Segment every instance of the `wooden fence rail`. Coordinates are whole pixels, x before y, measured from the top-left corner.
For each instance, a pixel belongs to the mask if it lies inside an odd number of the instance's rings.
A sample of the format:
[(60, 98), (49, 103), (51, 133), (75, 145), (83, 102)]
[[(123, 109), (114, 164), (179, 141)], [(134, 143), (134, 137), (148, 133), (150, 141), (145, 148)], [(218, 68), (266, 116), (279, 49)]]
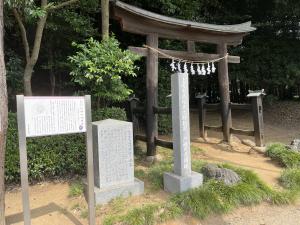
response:
[[(255, 142), (257, 146), (264, 146), (264, 135), (263, 122), (262, 99), (262, 94), (260, 93), (248, 95), (252, 100), (252, 104), (245, 104), (229, 103), (230, 109), (239, 110), (252, 110), (254, 130), (238, 129), (231, 127), (230, 130), (230, 134), (252, 136), (255, 138)], [(199, 117), (199, 127), (200, 137), (206, 138), (207, 134), (207, 131), (223, 132), (223, 126), (210, 126), (205, 124), (207, 111), (220, 111), (221, 107), (220, 103), (208, 104), (206, 102), (206, 95), (197, 95), (198, 108), (197, 109)], [(133, 127), (134, 137), (135, 140), (147, 141), (147, 137), (143, 135), (138, 134), (139, 126), (139, 121), (136, 114), (146, 114), (146, 108), (138, 106), (139, 99), (135, 98), (130, 98), (130, 119), (133, 123)], [(168, 148), (173, 148), (173, 142), (164, 140), (155, 137), (155, 145)], [(171, 114), (172, 110), (170, 107), (153, 107), (154, 114)], [(191, 111), (195, 111), (193, 108)]]
[[(249, 136), (254, 136), (256, 145), (260, 147), (264, 146), (264, 137), (263, 118), (262, 101), (262, 97), (264, 94), (262, 90), (257, 92), (251, 92), (247, 97), (251, 98), (252, 104), (245, 104), (229, 103), (230, 109), (241, 110), (252, 110), (254, 130), (237, 129), (232, 127), (230, 129), (230, 134), (244, 135)], [(224, 131), (222, 126), (209, 126), (205, 124), (206, 118), (206, 111), (221, 111), (221, 106), (219, 103), (215, 104), (206, 104), (206, 95), (196, 95), (198, 108), (199, 128), (200, 137), (205, 139), (207, 135), (207, 131), (210, 130), (220, 132)]]
[[(164, 140), (156, 138), (155, 139), (155, 143), (158, 147), (159, 146), (166, 148), (173, 149), (173, 142), (171, 141)], [(136, 134), (135, 136), (135, 140), (138, 140), (146, 142), (147, 140), (146, 136), (144, 135)]]

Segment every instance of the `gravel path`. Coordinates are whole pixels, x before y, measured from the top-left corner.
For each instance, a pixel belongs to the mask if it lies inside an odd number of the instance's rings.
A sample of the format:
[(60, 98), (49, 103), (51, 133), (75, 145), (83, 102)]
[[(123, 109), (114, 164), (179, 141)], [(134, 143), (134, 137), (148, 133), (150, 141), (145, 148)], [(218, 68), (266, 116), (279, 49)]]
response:
[(198, 224), (201, 225), (300, 225), (300, 203), (294, 205), (284, 206), (273, 206), (266, 204), (262, 204), (258, 206), (241, 208), (236, 210), (232, 213), (222, 216), (217, 216), (211, 217)]

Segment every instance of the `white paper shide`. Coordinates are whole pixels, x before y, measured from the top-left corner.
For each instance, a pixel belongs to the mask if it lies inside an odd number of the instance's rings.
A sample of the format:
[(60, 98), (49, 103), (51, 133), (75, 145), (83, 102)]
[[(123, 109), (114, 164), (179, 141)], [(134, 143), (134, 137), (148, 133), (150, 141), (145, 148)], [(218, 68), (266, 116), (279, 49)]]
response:
[(86, 132), (85, 102), (84, 97), (24, 97), (25, 122), (26, 130), (26, 137), (44, 136), (51, 135), (65, 134), (72, 133), (79, 133)]

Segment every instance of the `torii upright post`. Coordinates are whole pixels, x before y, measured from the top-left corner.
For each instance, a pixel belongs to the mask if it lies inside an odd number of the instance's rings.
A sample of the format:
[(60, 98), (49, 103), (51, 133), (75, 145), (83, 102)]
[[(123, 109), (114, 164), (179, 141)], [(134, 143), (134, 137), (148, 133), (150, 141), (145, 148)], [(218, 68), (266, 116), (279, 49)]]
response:
[[(157, 137), (158, 133), (158, 123), (157, 116), (154, 112), (153, 107), (157, 107), (158, 97), (158, 53), (148, 48), (147, 67), (147, 76), (146, 80), (147, 98), (146, 117), (147, 117), (146, 121), (147, 147), (147, 160), (152, 161), (156, 154), (156, 146), (155, 141)], [(154, 48), (158, 48), (158, 34), (147, 34), (147, 45)]]
[[(220, 61), (218, 65), (218, 74), (219, 88), (221, 100), (221, 114), (222, 120), (223, 140), (226, 142), (230, 142), (230, 131), (232, 124), (231, 114), (230, 103), (229, 82), (228, 71), (228, 60), (226, 56), (225, 58)], [(219, 44), (218, 45), (218, 54), (222, 57), (227, 55), (227, 44), (225, 43), (221, 43)]]

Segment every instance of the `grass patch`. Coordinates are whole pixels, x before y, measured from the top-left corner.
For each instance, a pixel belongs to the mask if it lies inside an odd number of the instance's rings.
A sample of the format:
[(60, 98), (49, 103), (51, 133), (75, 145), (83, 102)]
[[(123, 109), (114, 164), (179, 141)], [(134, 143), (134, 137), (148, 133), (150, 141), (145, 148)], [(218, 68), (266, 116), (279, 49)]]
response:
[(113, 212), (114, 213), (119, 213), (123, 211), (126, 207), (125, 203), (125, 199), (121, 197), (118, 197), (114, 199), (111, 202), (111, 209)]
[(266, 154), (269, 157), (273, 160), (277, 162), (281, 165), (288, 168), (293, 168), (300, 167), (300, 154), (297, 152), (292, 151), (287, 149), (285, 145), (281, 143), (273, 143), (267, 147)]
[(256, 174), (250, 171), (226, 165), (222, 165), (224, 167), (232, 169), (240, 175), (242, 181), (235, 185), (229, 186), (220, 181), (212, 180), (208, 180), (202, 187), (174, 196), (171, 200), (181, 207), (186, 213), (190, 213), (194, 216), (202, 219), (214, 213), (219, 214), (225, 213), (239, 206), (244, 206), (255, 205), (265, 201), (276, 204), (285, 204), (290, 202), (293, 200), (293, 196), (288, 194), (288, 192), (276, 192), (269, 187), (262, 181), (258, 177)]
[(84, 219), (88, 218), (88, 209), (83, 209), (80, 214), (80, 217)]
[(204, 150), (198, 147), (191, 145), (191, 153), (193, 154), (197, 154), (204, 153)]
[[(142, 177), (142, 179), (146, 179), (147, 180), (151, 183), (152, 187), (152, 189), (156, 190), (159, 189), (163, 189), (163, 176), (164, 172), (171, 172), (173, 168), (173, 160), (164, 160), (166, 161), (162, 161), (151, 166), (147, 172), (144, 171), (143, 172), (139, 171), (138, 170), (138, 175)], [(197, 160), (192, 162), (192, 167), (193, 171), (197, 171), (200, 172), (203, 166), (207, 164), (206, 162), (199, 160)]]
[(135, 177), (138, 177), (136, 178), (144, 180), (146, 177), (146, 172), (144, 170), (140, 169), (135, 169), (134, 173)]
[(70, 209), (73, 210), (80, 210), (80, 206), (79, 203), (74, 204)]
[(171, 149), (161, 147), (157, 147), (157, 151), (160, 156), (165, 160), (168, 160), (169, 161), (173, 159), (173, 150)]
[[(284, 187), (289, 189), (283, 191), (275, 190), (264, 183), (254, 172), (236, 167), (227, 164), (223, 164), (218, 166), (234, 170), (241, 178), (241, 182), (229, 186), (220, 181), (212, 180), (205, 180), (203, 186), (186, 192), (171, 196), (166, 202), (158, 204), (148, 204), (125, 212), (123, 208), (112, 213), (104, 219), (104, 225), (153, 225), (177, 218), (184, 214), (190, 214), (198, 218), (202, 219), (212, 214), (221, 214), (226, 213), (240, 206), (246, 206), (259, 204), (263, 201), (278, 205), (293, 203), (297, 197), (300, 190), (300, 170), (292, 169), (286, 170), (281, 177), (281, 181)], [(135, 172), (136, 176), (145, 181), (148, 181), (151, 185), (152, 190), (158, 190), (163, 188), (163, 173), (173, 171), (172, 151), (161, 148), (158, 153), (166, 160), (153, 164), (148, 169), (137, 169)], [(274, 144), (269, 146), (266, 154), (270, 157), (286, 167), (298, 167), (300, 164), (300, 154), (290, 151), (283, 144)], [(200, 173), (207, 161), (196, 160), (192, 162), (192, 170)], [(196, 147), (192, 147), (192, 152), (196, 154), (204, 151)], [(142, 159), (141, 154), (136, 158)], [(123, 213), (115, 213), (123, 211)]]
[(223, 202), (219, 195), (211, 189), (209, 185), (204, 185), (203, 187), (195, 189), (192, 190), (181, 194), (176, 195), (175, 197), (171, 198), (172, 203), (173, 202), (181, 208), (187, 213), (191, 213), (194, 216), (202, 219), (213, 213), (223, 213), (227, 211), (228, 211), (229, 205), (225, 202)]
[(130, 210), (127, 214), (123, 215), (119, 215), (119, 216), (115, 214), (109, 216), (104, 219), (103, 225), (112, 225), (116, 224), (121, 225), (152, 225), (174, 219), (182, 215), (183, 211), (175, 204), (171, 202), (166, 202), (168, 203), (160, 204), (151, 204)]
[(283, 191), (273, 190), (271, 194), (271, 203), (275, 205), (284, 205), (288, 204), (293, 203), (297, 200), (299, 194), (298, 190), (285, 190)]
[(202, 168), (207, 164), (207, 162), (200, 160), (195, 160), (193, 161), (192, 162), (192, 170), (197, 172), (201, 172)]
[(134, 148), (134, 153), (135, 161), (140, 162), (144, 160), (145, 158), (146, 153), (141, 146), (140, 142), (139, 144), (136, 144)]
[(153, 165), (154, 166), (150, 167), (148, 172), (146, 176), (152, 186), (152, 189), (156, 190), (158, 189), (162, 189), (163, 187), (163, 173), (172, 171), (172, 169), (173, 165), (171, 160), (165, 160), (167, 161), (162, 161)]
[[(225, 164), (219, 167), (231, 169), (238, 173), (241, 178), (241, 182), (229, 186), (220, 181), (212, 180), (208, 180), (200, 187), (186, 192), (171, 196), (165, 203), (145, 205), (135, 209), (130, 210), (122, 216), (115, 213), (106, 217), (104, 221), (104, 225), (112, 225), (116, 224), (121, 225), (152, 225), (174, 219), (184, 214), (191, 214), (198, 218), (203, 219), (212, 214), (221, 214), (226, 213), (240, 206), (246, 206), (259, 204), (264, 201), (279, 205), (291, 203), (295, 200), (298, 192), (291, 190), (280, 191), (274, 190), (265, 184), (256, 174), (251, 171), (235, 167)], [(163, 161), (152, 166), (142, 175), (157, 189), (163, 188), (163, 173), (172, 170), (172, 161)], [(200, 172), (206, 162), (197, 160), (192, 163), (194, 171)]]
[(294, 168), (290, 169), (288, 169), (283, 172), (280, 178), (280, 183), (281, 181), (282, 186), (288, 189), (300, 190), (300, 169)]
[(83, 193), (83, 189), (84, 189), (82, 181), (76, 180), (78, 181), (76, 181), (72, 183), (71, 183), (69, 191), (69, 197), (77, 197), (82, 195)]

